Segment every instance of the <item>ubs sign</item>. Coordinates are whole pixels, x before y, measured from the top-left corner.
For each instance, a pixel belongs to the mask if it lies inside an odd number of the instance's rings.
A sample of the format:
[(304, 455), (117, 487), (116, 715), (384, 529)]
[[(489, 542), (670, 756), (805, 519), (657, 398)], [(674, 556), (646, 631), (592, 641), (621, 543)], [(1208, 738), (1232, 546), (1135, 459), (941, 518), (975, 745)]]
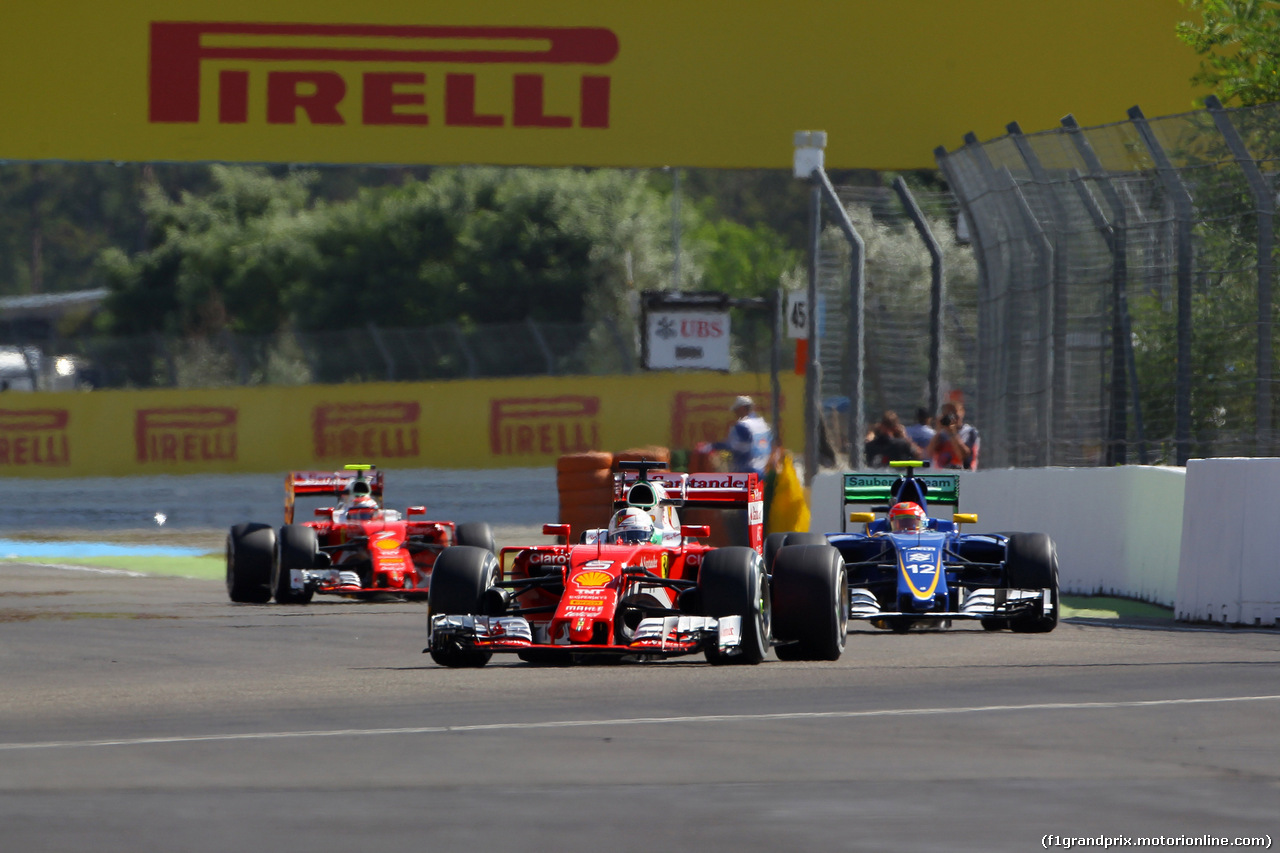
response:
[(728, 312), (651, 311), (647, 315), (645, 346), (645, 366), (649, 369), (691, 368), (728, 371), (730, 367), (730, 318)]

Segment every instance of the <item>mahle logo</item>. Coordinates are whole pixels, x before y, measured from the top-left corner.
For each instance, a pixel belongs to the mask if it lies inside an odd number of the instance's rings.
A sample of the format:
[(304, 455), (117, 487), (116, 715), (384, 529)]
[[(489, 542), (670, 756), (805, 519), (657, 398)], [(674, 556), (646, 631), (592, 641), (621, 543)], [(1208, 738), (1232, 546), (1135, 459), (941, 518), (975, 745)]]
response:
[[(212, 120), (218, 124), (413, 126), (483, 128), (609, 128), (611, 77), (576, 69), (610, 64), (619, 52), (618, 38), (610, 29), (593, 27), (415, 26), (164, 21), (151, 23), (149, 114), (151, 123), (196, 123)], [(202, 110), (202, 93), (214, 92), (216, 110)], [(548, 100), (561, 105), (557, 111), (548, 111)]]

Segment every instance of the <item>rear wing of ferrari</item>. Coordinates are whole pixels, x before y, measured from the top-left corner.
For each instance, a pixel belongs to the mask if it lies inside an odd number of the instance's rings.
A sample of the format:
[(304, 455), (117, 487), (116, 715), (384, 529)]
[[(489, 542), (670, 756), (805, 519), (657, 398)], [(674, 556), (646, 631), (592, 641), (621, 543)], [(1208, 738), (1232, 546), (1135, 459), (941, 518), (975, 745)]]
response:
[(296, 497), (303, 496), (340, 497), (349, 490), (352, 483), (357, 479), (363, 479), (369, 484), (371, 496), (381, 505), (384, 485), (384, 476), (382, 472), (364, 466), (339, 472), (323, 471), (293, 471), (286, 474), (284, 510), (285, 524), (293, 524)]
[[(755, 473), (703, 473), (695, 474), (653, 471), (647, 473), (644, 482), (660, 485), (666, 493), (665, 504), (685, 508), (722, 509), (750, 509), (753, 504), (763, 505), (763, 483)], [(653, 502), (646, 497), (638, 472), (624, 471), (615, 475), (614, 494), (615, 509), (630, 506), (652, 507)]]

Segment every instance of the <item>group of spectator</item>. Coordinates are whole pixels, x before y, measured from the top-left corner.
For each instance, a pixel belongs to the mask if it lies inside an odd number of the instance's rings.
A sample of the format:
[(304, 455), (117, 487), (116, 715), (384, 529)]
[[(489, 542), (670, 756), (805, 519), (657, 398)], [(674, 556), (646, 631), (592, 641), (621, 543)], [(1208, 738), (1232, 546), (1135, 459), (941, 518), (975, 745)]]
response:
[(977, 470), (981, 436), (975, 426), (965, 422), (965, 411), (962, 401), (950, 400), (941, 405), (935, 419), (924, 406), (917, 409), (915, 423), (904, 427), (895, 411), (886, 411), (867, 435), (864, 450), (866, 464), (871, 467), (886, 467), (890, 461), (920, 460), (935, 468)]

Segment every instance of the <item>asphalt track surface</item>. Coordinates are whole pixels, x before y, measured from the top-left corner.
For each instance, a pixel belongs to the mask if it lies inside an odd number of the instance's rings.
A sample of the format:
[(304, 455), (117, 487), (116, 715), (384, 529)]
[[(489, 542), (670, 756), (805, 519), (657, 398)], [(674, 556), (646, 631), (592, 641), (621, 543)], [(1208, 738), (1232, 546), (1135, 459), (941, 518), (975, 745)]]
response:
[(1050, 635), (989, 634), (967, 627), (902, 636), (854, 629), (841, 661), (711, 668), (700, 657), (617, 666), (535, 667), (500, 657), (483, 670), (441, 670), (420, 652), (426, 640), (424, 605), (318, 599), (306, 607), (232, 605), (218, 582), (12, 565), (0, 566), (0, 848), (5, 851), (458, 850), (654, 851), (659, 850), (1038, 850), (1044, 836), (1279, 836), (1280, 828), (1280, 631), (1189, 628), (1168, 623), (1066, 622)]

